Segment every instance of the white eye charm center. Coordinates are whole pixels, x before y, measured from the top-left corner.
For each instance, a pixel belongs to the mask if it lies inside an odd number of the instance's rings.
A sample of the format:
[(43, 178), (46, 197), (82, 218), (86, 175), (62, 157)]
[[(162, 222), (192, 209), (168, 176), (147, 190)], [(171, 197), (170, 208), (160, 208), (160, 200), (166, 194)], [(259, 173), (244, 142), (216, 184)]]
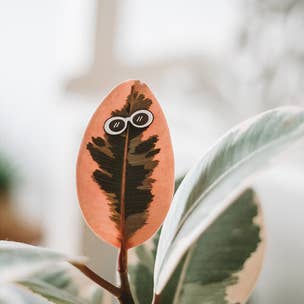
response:
[(123, 133), (126, 129), (129, 121), (134, 127), (139, 128), (144, 128), (148, 126), (152, 123), (154, 118), (152, 113), (150, 111), (146, 110), (138, 110), (128, 117), (115, 116), (108, 119), (106, 121), (104, 125), (104, 129), (107, 134), (113, 135), (117, 135)]

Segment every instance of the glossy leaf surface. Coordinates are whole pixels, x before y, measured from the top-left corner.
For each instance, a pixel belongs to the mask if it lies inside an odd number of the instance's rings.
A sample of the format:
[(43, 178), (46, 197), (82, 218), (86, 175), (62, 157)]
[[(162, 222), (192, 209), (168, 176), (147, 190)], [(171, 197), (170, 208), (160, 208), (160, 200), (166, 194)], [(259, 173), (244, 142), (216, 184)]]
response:
[(182, 258), (192, 245), (225, 209), (230, 205), (246, 183), (248, 178), (261, 169), (279, 152), (304, 136), (304, 112), (302, 108), (292, 107), (284, 107), (265, 112), (235, 127), (222, 137), (188, 173), (176, 193), (169, 213), (164, 223), (157, 253), (154, 276), (155, 291), (158, 295), (163, 289)]
[[(243, 303), (248, 297), (254, 285), (262, 265), (264, 246), (263, 220), (259, 203), (256, 196), (252, 190), (248, 189), (229, 206), (214, 222), (188, 251), (185, 256), (180, 262), (160, 296), (159, 304), (182, 303), (205, 304), (218, 304)], [(139, 246), (135, 249), (138, 262), (130, 267), (131, 277), (138, 303), (147, 304), (151, 303), (153, 294), (153, 270), (159, 233), (153, 239), (153, 243)]]
[(252, 190), (248, 189), (227, 208), (212, 224), (199, 239), (199, 240), (190, 247), (178, 268), (179, 273), (178, 280), (172, 303), (177, 304), (186, 304), (190, 303), (195, 304), (224, 304), (245, 303), (254, 287), (262, 266), (264, 249), (264, 240), (263, 223), (260, 206), (256, 196)]
[(109, 94), (95, 112), (86, 130), (80, 150), (77, 167), (77, 183), (80, 205), (87, 223), (100, 238), (117, 247), (121, 247), (123, 243), (128, 248), (138, 245), (153, 235), (164, 219), (172, 199), (174, 184), (174, 166), (173, 155), (170, 137), (165, 117), (158, 103), (149, 88), (144, 84), (137, 81), (129, 81), (119, 85)]

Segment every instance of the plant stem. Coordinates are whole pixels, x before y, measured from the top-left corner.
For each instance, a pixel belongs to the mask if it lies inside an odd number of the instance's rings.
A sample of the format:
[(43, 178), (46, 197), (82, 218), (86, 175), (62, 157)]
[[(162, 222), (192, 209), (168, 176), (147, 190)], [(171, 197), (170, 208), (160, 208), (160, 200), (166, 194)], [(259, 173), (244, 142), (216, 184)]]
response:
[(131, 292), (130, 285), (128, 277), (128, 271), (127, 250), (125, 246), (125, 242), (122, 242), (122, 245), (119, 253), (118, 264), (118, 270), (120, 278), (121, 286), (120, 288), (121, 294), (118, 298), (121, 304), (133, 304), (135, 303)]
[(153, 299), (152, 304), (156, 304), (160, 303), (160, 295), (158, 295), (154, 294), (154, 298)]
[(118, 287), (109, 282), (98, 275), (85, 265), (80, 263), (75, 263), (71, 262), (71, 264), (79, 270), (85, 275), (97, 284), (108, 291), (112, 294), (119, 300), (121, 304), (133, 304), (135, 303), (132, 295), (128, 275), (127, 250), (125, 246), (124, 241), (119, 253), (118, 264), (118, 271), (119, 273), (121, 286)]
[(75, 263), (71, 263), (72, 265), (78, 269), (85, 275), (97, 284), (105, 289), (118, 298), (119, 297), (121, 296), (121, 289), (117, 287), (111, 283), (101, 277), (94, 272), (85, 265), (83, 264)]

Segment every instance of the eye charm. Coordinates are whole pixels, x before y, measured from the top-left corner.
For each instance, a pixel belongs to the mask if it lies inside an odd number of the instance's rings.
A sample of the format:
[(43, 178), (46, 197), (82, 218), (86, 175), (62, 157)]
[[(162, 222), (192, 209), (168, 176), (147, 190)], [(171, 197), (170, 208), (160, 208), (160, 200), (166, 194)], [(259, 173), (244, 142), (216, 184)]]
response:
[(107, 119), (104, 125), (104, 129), (107, 134), (112, 135), (118, 135), (122, 133), (126, 130), (128, 122), (130, 122), (134, 127), (139, 128), (144, 128), (150, 125), (153, 121), (153, 115), (150, 111), (146, 110), (139, 110), (135, 112), (129, 117), (127, 117), (115, 116), (108, 119)]

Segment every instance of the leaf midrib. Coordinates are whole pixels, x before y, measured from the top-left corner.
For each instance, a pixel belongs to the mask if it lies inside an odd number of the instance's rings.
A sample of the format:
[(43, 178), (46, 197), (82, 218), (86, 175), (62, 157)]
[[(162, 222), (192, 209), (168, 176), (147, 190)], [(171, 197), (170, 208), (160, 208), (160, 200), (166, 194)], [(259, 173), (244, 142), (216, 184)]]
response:
[(125, 139), (124, 150), (123, 160), (122, 169), (121, 191), (120, 202), (120, 224), (121, 244), (121, 248), (125, 248), (126, 244), (126, 240), (125, 233), (126, 229), (125, 228), (126, 224), (125, 209), (125, 201), (126, 185), (127, 157), (128, 153), (129, 137), (129, 126), (127, 126)]
[(191, 260), (196, 244), (195, 244), (190, 247), (189, 249), (186, 258), (184, 262), (180, 276), (178, 282), (175, 294), (173, 300), (173, 304), (179, 304), (180, 295), (183, 288), (183, 284), (185, 280), (189, 264)]

